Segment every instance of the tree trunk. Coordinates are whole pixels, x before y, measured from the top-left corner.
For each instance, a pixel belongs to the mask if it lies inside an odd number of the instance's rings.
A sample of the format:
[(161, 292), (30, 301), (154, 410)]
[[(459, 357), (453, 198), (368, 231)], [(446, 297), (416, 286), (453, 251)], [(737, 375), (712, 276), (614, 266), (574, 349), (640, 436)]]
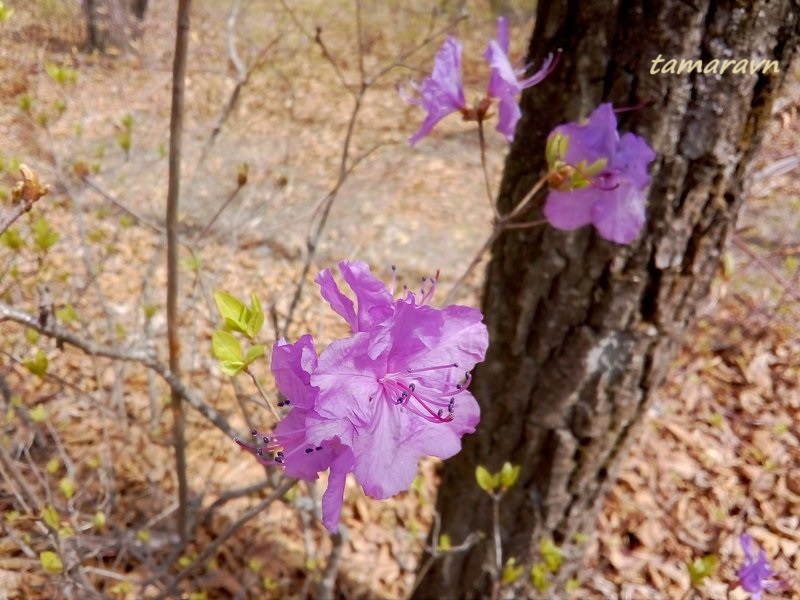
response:
[(117, 50), (125, 50), (128, 45), (130, 30), (127, 11), (127, 4), (120, 0), (83, 0), (83, 6), (87, 29), (86, 50), (90, 52), (95, 50), (103, 52), (113, 48)]
[[(619, 114), (621, 128), (642, 134), (656, 150), (645, 232), (629, 247), (603, 241), (588, 227), (571, 234), (547, 226), (507, 232), (495, 242), (483, 294), (483, 308), (491, 342), (486, 361), (477, 367), (472, 388), (482, 405), (482, 419), (476, 434), (466, 439), (462, 453), (445, 463), (438, 503), (442, 528), (455, 546), (476, 530), (488, 535), (473, 549), (438, 560), (419, 585), (415, 598), (469, 598), (489, 596), (492, 549), (491, 500), (475, 483), (475, 467), (480, 464), (496, 472), (505, 460), (522, 466), (519, 482), (503, 497), (501, 523), (503, 554), (531, 568), (540, 538), (549, 537), (571, 557), (555, 578), (553, 591), (576, 573), (583, 552), (575, 533), (592, 533), (596, 514), (654, 394), (714, 277), (743, 201), (748, 168), (800, 37), (800, 6), (796, 0), (753, 0), (577, 1), (541, 0), (527, 63), (538, 64), (547, 52), (563, 47), (562, 64), (545, 82), (525, 92), (522, 101), (523, 117), (508, 157), (498, 200), (498, 211), (506, 214), (545, 171), (544, 140), (555, 125), (583, 117), (604, 100), (623, 108), (651, 100), (651, 107)], [(658, 58), (703, 60), (709, 69), (711, 59), (777, 60), (779, 74), (710, 73), (651, 74), (652, 60)]]

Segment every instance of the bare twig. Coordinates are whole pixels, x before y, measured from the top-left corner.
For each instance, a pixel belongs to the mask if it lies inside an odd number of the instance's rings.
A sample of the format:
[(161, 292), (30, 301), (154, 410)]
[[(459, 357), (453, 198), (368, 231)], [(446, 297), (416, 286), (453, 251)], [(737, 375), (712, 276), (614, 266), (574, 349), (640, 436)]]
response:
[(342, 555), (343, 546), (346, 539), (345, 533), (341, 530), (331, 536), (332, 544), (332, 548), (328, 558), (328, 561), (318, 586), (317, 598), (321, 600), (333, 600), (335, 597), (335, 584)]
[(245, 372), (249, 375), (256, 386), (259, 393), (262, 398), (265, 402), (268, 408), (277, 422), (281, 420), (281, 416), (280, 415), (272, 404), (270, 400), (255, 374), (248, 368)]
[(125, 205), (113, 195), (102, 187), (93, 179), (87, 175), (82, 178), (83, 182), (102, 197), (102, 198), (118, 207), (121, 210), (139, 222), (159, 233), (165, 236), (166, 230), (160, 225), (150, 220), (131, 208)]
[(63, 344), (69, 344), (92, 356), (138, 363), (155, 372), (168, 384), (173, 392), (179, 395), (201, 414), (229, 437), (236, 437), (237, 433), (223, 416), (203, 401), (198, 392), (188, 387), (165, 365), (156, 359), (151, 351), (142, 349), (123, 349), (106, 346), (82, 338), (64, 329), (57, 323), (50, 322), (43, 324), (34, 316), (14, 308), (4, 303), (0, 303), (0, 321), (12, 321), (32, 329)]
[(531, 201), (547, 182), (546, 175), (538, 180), (523, 198), (508, 214), (495, 217), (492, 233), (477, 252), (465, 271), (448, 292), (443, 304), (448, 304), (453, 301), (457, 292), (482, 260), (485, 254), (505, 230), (533, 226), (544, 223), (541, 221), (519, 224), (512, 223), (513, 219), (523, 213)]
[(338, 177), (331, 189), (320, 203), (315, 213), (319, 215), (319, 219), (310, 226), (306, 241), (306, 256), (284, 323), (282, 334), (287, 334), (304, 289), (305, 283), (331, 210), (341, 188), (348, 177), (359, 163), (376, 148), (371, 149), (366, 153), (351, 160), (350, 149), (356, 122), (363, 104), (364, 96), (377, 81), (393, 69), (404, 64), (409, 57), (426, 46), (466, 17), (460, 16), (454, 19), (444, 27), (434, 31), (432, 26), (425, 38), (416, 46), (403, 54), (368, 78), (363, 67), (363, 46), (361, 42), (361, 23), (360, 4), (356, 1), (356, 26), (359, 37), (358, 49), (359, 53), (360, 83), (357, 90), (348, 84), (336, 61), (330, 54), (321, 39), (321, 30), (317, 29), (316, 35), (312, 37), (305, 29), (285, 1), (280, 0), (282, 5), (302, 33), (320, 45), (324, 57), (334, 68), (342, 84), (353, 96), (354, 102), (342, 146)]
[(789, 294), (795, 301), (800, 300), (800, 295), (794, 290), (791, 282), (786, 280), (774, 267), (752, 250), (749, 244), (735, 233), (732, 238), (732, 243), (754, 261), (782, 287), (784, 294)]
[[(167, 282), (166, 313), (170, 372), (180, 380), (180, 347), (178, 325), (178, 288), (179, 284), (177, 223), (180, 189), (180, 178), (185, 77), (188, 49), (191, 0), (179, 0), (177, 15), (177, 28), (172, 80), (172, 101), (170, 123), (169, 165), (166, 215), (167, 261)], [(173, 389), (171, 393), (171, 405), (173, 416), (173, 428), (178, 484), (179, 507), (177, 514), (177, 527), (181, 540), (185, 541), (188, 535), (187, 526), (188, 492), (184, 433), (185, 429), (185, 417), (182, 405), (182, 396)]]
[(491, 594), (492, 600), (497, 600), (499, 595), (502, 571), (503, 567), (502, 548), (502, 541), (500, 527), (500, 507), (501, 493), (494, 493), (492, 496), (492, 513), (493, 535), (495, 564), (492, 574), (492, 590)]
[(214, 555), (222, 544), (226, 542), (240, 527), (263, 511), (273, 502), (284, 496), (298, 481), (293, 479), (285, 479), (271, 495), (242, 514), (237, 520), (230, 524), (210, 543), (206, 546), (193, 562), (173, 577), (163, 592), (157, 596), (155, 600), (163, 600), (174, 597), (174, 593), (182, 580), (191, 575), (199, 568), (203, 567), (208, 559)]
[(408, 597), (412, 597), (430, 569), (436, 561), (443, 556), (464, 551), (470, 548), (481, 539), (482, 535), (474, 532), (469, 534), (463, 543), (445, 550), (439, 548), (439, 538), (441, 526), (441, 516), (435, 511), (432, 533), (431, 537), (432, 545), (425, 549), (428, 555), (427, 560), (418, 571), (413, 585)]

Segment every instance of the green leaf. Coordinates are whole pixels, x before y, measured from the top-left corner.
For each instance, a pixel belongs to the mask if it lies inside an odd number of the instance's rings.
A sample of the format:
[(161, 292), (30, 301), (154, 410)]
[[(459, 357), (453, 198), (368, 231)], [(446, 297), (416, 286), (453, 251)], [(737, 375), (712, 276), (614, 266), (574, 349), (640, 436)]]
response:
[(510, 584), (518, 580), (525, 568), (521, 565), (517, 565), (515, 558), (510, 557), (502, 569), (501, 579), (503, 584)]
[(132, 592), (133, 587), (130, 581), (121, 581), (115, 584), (108, 589), (113, 594), (121, 595), (126, 596)]
[(512, 487), (517, 481), (520, 471), (520, 466), (514, 466), (509, 462), (505, 462), (500, 472), (500, 486), (504, 491)]
[(14, 12), (14, 10), (8, 7), (6, 7), (4, 2), (0, 1), (0, 23), (4, 23), (8, 21)]
[(546, 564), (548, 570), (552, 573), (557, 573), (563, 563), (564, 551), (554, 543), (552, 539), (548, 538), (542, 538), (539, 543), (539, 551)]
[(545, 592), (550, 587), (550, 583), (548, 580), (548, 571), (547, 566), (543, 563), (535, 563), (532, 567), (530, 575), (531, 582), (535, 589), (540, 592)]
[(47, 372), (49, 363), (47, 357), (42, 350), (38, 350), (34, 357), (23, 361), (23, 366), (31, 373), (41, 378), (43, 378)]
[(57, 457), (53, 457), (47, 462), (46, 466), (46, 470), (49, 474), (54, 475), (59, 469), (61, 465), (61, 460)]
[(219, 366), (223, 373), (229, 376), (235, 376), (244, 370), (245, 366), (244, 362), (240, 361), (220, 361)]
[(222, 291), (216, 291), (214, 296), (218, 309), (227, 327), (232, 330), (247, 334), (247, 328), (250, 317), (250, 312), (244, 304), (232, 295)]
[(47, 417), (47, 411), (44, 404), (40, 404), (35, 407), (29, 411), (29, 418), (36, 423), (40, 423), (45, 421)]
[(68, 500), (74, 496), (75, 490), (75, 484), (73, 480), (68, 477), (63, 477), (59, 482), (59, 488), (64, 497)]
[(68, 304), (64, 307), (55, 310), (55, 315), (58, 320), (65, 324), (68, 324), (77, 320), (77, 314), (75, 309), (72, 304)]
[(218, 330), (212, 335), (212, 351), (214, 356), (221, 361), (231, 361), (242, 362), (242, 353), (239, 341), (234, 335), (226, 331)]
[(264, 315), (261, 304), (255, 294), (251, 292), (251, 303), (250, 316), (247, 325), (247, 335), (252, 339), (258, 336), (264, 322)]
[(97, 511), (93, 518), (93, 527), (99, 531), (102, 531), (105, 527), (107, 521), (105, 513), (102, 511)]
[(42, 252), (46, 252), (59, 241), (60, 237), (59, 233), (51, 228), (49, 223), (44, 216), (40, 216), (31, 224), (31, 230), (34, 235), (34, 241), (37, 248)]
[(49, 527), (53, 529), (57, 529), (60, 523), (60, 518), (58, 512), (56, 508), (50, 505), (46, 505), (42, 511), (42, 519)]
[(488, 493), (492, 493), (495, 488), (495, 483), (494, 478), (490, 472), (484, 467), (479, 465), (476, 469), (476, 480), (480, 488)]
[(706, 578), (713, 575), (717, 567), (718, 559), (716, 555), (710, 554), (701, 558), (697, 558), (691, 563), (687, 565), (690, 577), (691, 585), (695, 586), (701, 583)]
[(58, 554), (52, 551), (42, 551), (39, 556), (41, 565), (45, 571), (51, 574), (60, 574), (63, 570), (63, 564)]
[(25, 333), (26, 341), (32, 345), (36, 344), (39, 338), (39, 333), (35, 330), (30, 328), (26, 328)]
[(569, 579), (568, 579), (565, 585), (565, 592), (571, 593), (578, 590), (580, 586), (580, 580), (574, 577)]
[(256, 360), (265, 354), (265, 345), (253, 345), (248, 351), (244, 359), (244, 366), (248, 366)]
[(449, 551), (452, 547), (451, 539), (448, 534), (442, 534), (439, 539), (438, 546), (438, 550), (445, 552)]
[(21, 234), (17, 228), (11, 227), (0, 235), (0, 242), (11, 250), (16, 251), (21, 250), (24, 246), (24, 240)]

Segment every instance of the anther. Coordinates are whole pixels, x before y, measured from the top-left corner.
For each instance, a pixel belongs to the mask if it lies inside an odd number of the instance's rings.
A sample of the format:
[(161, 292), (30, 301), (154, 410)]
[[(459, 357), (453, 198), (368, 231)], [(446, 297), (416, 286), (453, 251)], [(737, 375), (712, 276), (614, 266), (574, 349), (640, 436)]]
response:
[(312, 453), (315, 450), (311, 447), (305, 449), (305, 453), (308, 454)]
[(251, 429), (251, 435), (254, 437), (258, 435), (258, 431), (255, 429)]

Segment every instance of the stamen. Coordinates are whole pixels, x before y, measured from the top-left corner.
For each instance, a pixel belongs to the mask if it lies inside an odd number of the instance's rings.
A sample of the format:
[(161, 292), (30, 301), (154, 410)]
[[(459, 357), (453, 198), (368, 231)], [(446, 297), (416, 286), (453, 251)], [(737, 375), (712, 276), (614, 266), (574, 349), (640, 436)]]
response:
[(407, 369), (407, 373), (418, 373), (435, 370), (446, 369), (456, 367), (458, 367), (458, 363), (450, 363), (446, 364), (434, 366), (415, 369), (409, 368)]

